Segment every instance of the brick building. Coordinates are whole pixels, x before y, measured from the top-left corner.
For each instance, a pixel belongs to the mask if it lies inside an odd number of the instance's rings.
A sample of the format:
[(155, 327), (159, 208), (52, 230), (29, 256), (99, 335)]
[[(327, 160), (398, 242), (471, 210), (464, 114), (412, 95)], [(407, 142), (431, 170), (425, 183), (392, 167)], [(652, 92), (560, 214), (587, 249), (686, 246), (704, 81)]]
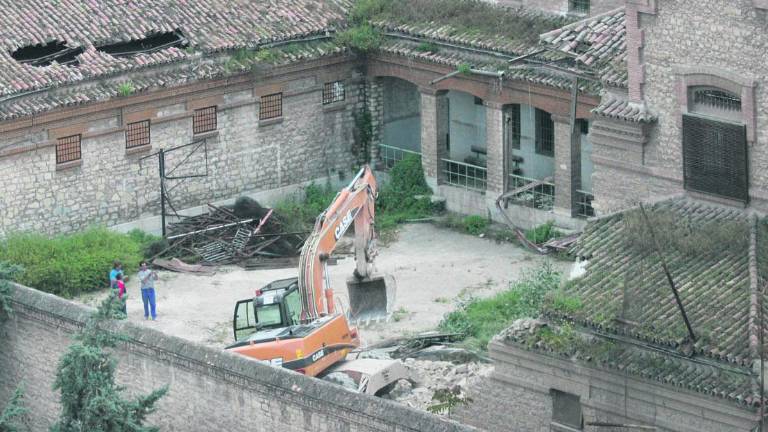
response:
[[(579, 66), (575, 53), (555, 49), (543, 50), (538, 35), (569, 25), (577, 18), (526, 9), (511, 9), (473, 2), (478, 17), (497, 16), (504, 25), (467, 28), (458, 12), (453, 17), (439, 0), (424, 3), (418, 13), (370, 17), (382, 38), (379, 48), (369, 53), (358, 53), (336, 42), (333, 35), (347, 26), (348, 2), (278, 1), (273, 4), (216, 2), (185, 7), (162, 0), (147, 0), (125, 7), (106, 1), (84, 10), (66, 1), (37, 7), (0, 4), (8, 19), (0, 52), (0, 201), (0, 232), (36, 230), (50, 233), (72, 231), (93, 224), (117, 225), (159, 213), (158, 150), (190, 145), (166, 155), (166, 167), (191, 175), (205, 176), (183, 181), (168, 180), (169, 206), (176, 210), (238, 195), (295, 187), (313, 180), (347, 177), (361, 161), (369, 159), (384, 169), (410, 151), (420, 153), (429, 182), (454, 211), (499, 217), (494, 202), (501, 193), (529, 186), (509, 199), (504, 211), (520, 225), (531, 226), (556, 218), (564, 226), (581, 226), (579, 218), (593, 215), (589, 126), (603, 90), (609, 86), (626, 89), (621, 10), (596, 16), (579, 48), (599, 55)], [(574, 113), (573, 70), (594, 72), (597, 80), (579, 81)], [(559, 65), (560, 70), (540, 67), (543, 63)], [(445, 20), (437, 28), (431, 14)], [(528, 54), (524, 65), (514, 62)]]

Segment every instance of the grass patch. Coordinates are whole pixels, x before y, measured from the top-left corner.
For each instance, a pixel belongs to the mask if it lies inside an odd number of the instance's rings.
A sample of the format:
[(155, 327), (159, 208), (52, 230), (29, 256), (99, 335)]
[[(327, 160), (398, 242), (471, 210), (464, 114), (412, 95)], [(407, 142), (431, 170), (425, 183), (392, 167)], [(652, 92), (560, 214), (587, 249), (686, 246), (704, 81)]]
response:
[(380, 32), (371, 25), (367, 23), (363, 23), (347, 29), (336, 34), (335, 40), (337, 44), (344, 46), (360, 53), (367, 53), (377, 49), (381, 46), (382, 38)]
[(472, 235), (479, 235), (485, 233), (489, 225), (489, 220), (481, 216), (475, 215), (467, 216), (463, 219), (463, 224), (464, 230), (468, 233)]
[(424, 52), (434, 53), (438, 52), (439, 49), (437, 45), (433, 43), (429, 42), (421, 42), (416, 48), (417, 51)]
[(131, 81), (127, 81), (119, 84), (117, 90), (119, 95), (125, 97), (130, 96), (135, 92), (135, 88), (132, 82)]
[(562, 233), (554, 228), (554, 221), (549, 221), (532, 229), (525, 231), (525, 237), (530, 241), (534, 243), (539, 244), (544, 243), (553, 238), (556, 238), (562, 236)]
[(406, 318), (410, 315), (410, 313), (406, 308), (402, 307), (400, 307), (400, 308), (393, 312), (392, 319), (393, 317), (393, 321), (398, 322)]
[(0, 260), (22, 266), (23, 270), (15, 279), (19, 283), (60, 296), (70, 298), (84, 292), (94, 291), (108, 286), (108, 274), (114, 259), (122, 260), (124, 270), (129, 273), (138, 268), (138, 264), (144, 257), (143, 252), (155, 238), (138, 232), (127, 234), (116, 233), (105, 228), (92, 228), (80, 233), (49, 238), (38, 234), (11, 234), (0, 245)]
[(486, 299), (472, 299), (459, 309), (445, 315), (438, 328), (443, 331), (461, 333), (466, 337), (465, 343), (470, 347), (485, 350), (490, 339), (512, 323), (516, 319), (524, 317), (538, 317), (546, 294), (558, 288), (560, 283), (561, 275), (553, 269), (550, 263), (546, 262), (539, 267), (525, 272), (520, 279), (510, 284), (510, 289)]

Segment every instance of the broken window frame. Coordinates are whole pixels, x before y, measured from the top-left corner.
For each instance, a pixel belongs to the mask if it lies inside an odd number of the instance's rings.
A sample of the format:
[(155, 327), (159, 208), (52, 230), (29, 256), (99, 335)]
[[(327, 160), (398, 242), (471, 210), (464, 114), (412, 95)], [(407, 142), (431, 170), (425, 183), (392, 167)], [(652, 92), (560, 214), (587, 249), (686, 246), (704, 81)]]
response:
[(150, 119), (129, 123), (126, 125), (125, 132), (125, 146), (126, 150), (136, 149), (137, 148), (146, 147), (151, 145), (151, 128)]
[(322, 97), (322, 104), (325, 105), (331, 104), (336, 102), (340, 102), (345, 100), (346, 92), (345, 85), (344, 81), (340, 80), (336, 81), (324, 83)]
[(259, 120), (266, 120), (280, 118), (283, 116), (282, 107), (283, 93), (281, 92), (260, 96), (259, 116)]
[(81, 146), (82, 138), (82, 134), (77, 134), (58, 138), (55, 147), (56, 157), (56, 164), (58, 165), (78, 161), (82, 159), (82, 150)]
[(546, 111), (536, 108), (535, 111), (535, 152), (540, 155), (550, 157), (554, 157), (554, 149), (555, 145), (554, 140), (554, 122), (550, 113)]
[(199, 134), (217, 130), (217, 106), (216, 105), (193, 110), (193, 134)]

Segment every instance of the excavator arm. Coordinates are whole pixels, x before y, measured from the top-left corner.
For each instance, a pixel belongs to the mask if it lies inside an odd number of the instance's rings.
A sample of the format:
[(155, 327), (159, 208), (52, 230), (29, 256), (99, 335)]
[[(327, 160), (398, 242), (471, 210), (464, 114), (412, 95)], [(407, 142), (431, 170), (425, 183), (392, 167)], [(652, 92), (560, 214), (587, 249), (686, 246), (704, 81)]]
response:
[(366, 165), (358, 173), (348, 186), (339, 192), (329, 207), (317, 217), (313, 231), (304, 243), (299, 262), (299, 275), (298, 282), (301, 299), (301, 322), (309, 322), (322, 316), (334, 313), (333, 291), (328, 282), (326, 262), (335, 248), (339, 240), (354, 223), (355, 230), (355, 242), (356, 266), (355, 277), (360, 280), (371, 279), (371, 263), (376, 253), (374, 226), (375, 212), (374, 207), (377, 191), (376, 180), (370, 168)]

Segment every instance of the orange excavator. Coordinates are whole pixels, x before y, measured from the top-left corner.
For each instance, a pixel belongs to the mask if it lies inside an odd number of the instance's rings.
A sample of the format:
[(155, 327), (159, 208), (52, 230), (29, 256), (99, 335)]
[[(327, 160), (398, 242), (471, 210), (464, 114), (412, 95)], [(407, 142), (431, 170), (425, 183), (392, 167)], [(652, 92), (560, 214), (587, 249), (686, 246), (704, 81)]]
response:
[(336, 307), (326, 268), (327, 260), (346, 231), (354, 224), (356, 268), (352, 277), (347, 281), (349, 294), (351, 318), (364, 320), (386, 315), (393, 309), (395, 288), (393, 278), (372, 275), (372, 263), (376, 253), (374, 227), (374, 207), (377, 191), (376, 181), (370, 168), (365, 165), (348, 186), (338, 193), (331, 205), (317, 217), (314, 229), (305, 242), (300, 256), (298, 277), (275, 281), (256, 291), (255, 297), (237, 302), (234, 313), (233, 325), (236, 342), (226, 349), (311, 376), (316, 376), (346, 358), (347, 354), (361, 345), (357, 329), (350, 325), (347, 315)]

